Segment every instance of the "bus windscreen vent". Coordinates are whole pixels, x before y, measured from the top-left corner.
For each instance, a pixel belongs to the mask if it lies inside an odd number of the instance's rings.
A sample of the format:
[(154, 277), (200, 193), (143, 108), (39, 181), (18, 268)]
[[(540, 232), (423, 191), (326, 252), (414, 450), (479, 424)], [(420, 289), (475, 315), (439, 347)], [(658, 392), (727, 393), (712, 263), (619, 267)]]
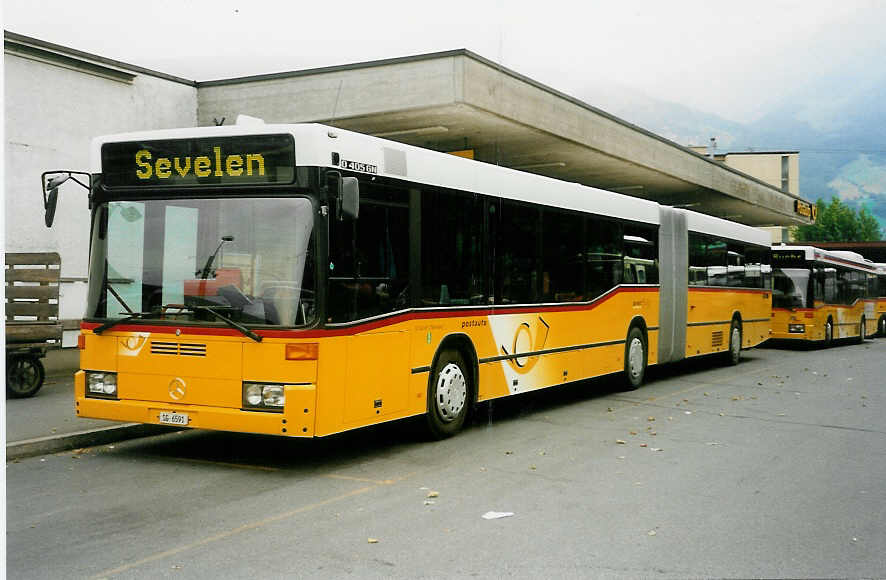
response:
[(206, 357), (206, 344), (151, 341), (151, 354), (182, 356), (193, 356)]

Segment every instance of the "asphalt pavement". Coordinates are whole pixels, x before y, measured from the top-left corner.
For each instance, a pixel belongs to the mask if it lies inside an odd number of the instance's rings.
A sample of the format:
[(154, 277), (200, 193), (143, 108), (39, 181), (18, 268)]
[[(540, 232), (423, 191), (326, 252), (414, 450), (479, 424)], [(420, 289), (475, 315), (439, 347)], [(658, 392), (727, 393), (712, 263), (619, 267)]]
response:
[[(825, 349), (764, 348), (747, 351), (741, 364), (730, 368), (713, 358), (650, 369), (649, 382), (636, 391), (622, 392), (615, 378), (583, 382), (484, 404), (460, 435), (443, 441), (425, 441), (403, 421), (311, 440), (194, 429), (7, 462), (7, 573), (14, 578), (217, 578), (537, 578), (882, 578), (886, 563), (884, 427), (886, 339)], [(30, 402), (59, 388), (58, 382)]]

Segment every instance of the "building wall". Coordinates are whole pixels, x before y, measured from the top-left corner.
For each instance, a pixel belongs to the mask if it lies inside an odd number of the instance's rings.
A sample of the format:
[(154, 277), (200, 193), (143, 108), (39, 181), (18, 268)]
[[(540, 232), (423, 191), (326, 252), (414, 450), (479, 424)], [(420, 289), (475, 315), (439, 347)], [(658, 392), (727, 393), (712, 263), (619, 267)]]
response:
[[(101, 68), (84, 61), (81, 68), (73, 58), (63, 57), (54, 64), (52, 54), (44, 52), (36, 56), (7, 41), (4, 52), (5, 162), (4, 182), (5, 204), (5, 252), (31, 252), (58, 251), (62, 259), (62, 278), (86, 279), (88, 265), (89, 219), (86, 190), (69, 181), (60, 188), (55, 224), (51, 229), (45, 228), (40, 181), (41, 172), (58, 169), (89, 171), (89, 141), (97, 135), (138, 130), (196, 126), (197, 99), (195, 86), (148, 75), (108, 69), (109, 75), (100, 74)], [(85, 282), (64, 282), (61, 289), (60, 316), (63, 320), (82, 318), (86, 292)]]
[(759, 179), (777, 188), (782, 189), (782, 157), (788, 157), (788, 192), (799, 195), (799, 153), (751, 153), (749, 154), (726, 154), (724, 160), (725, 164)]

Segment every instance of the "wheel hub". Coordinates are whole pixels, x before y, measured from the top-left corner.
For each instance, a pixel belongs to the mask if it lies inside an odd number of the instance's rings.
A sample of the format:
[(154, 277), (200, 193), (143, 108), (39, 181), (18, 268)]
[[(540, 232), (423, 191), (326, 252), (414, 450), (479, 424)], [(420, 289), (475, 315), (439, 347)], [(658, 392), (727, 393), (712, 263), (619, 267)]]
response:
[(635, 338), (630, 342), (629, 353), (629, 368), (632, 378), (636, 379), (641, 375), (643, 362), (643, 346), (642, 342), (639, 338)]
[(467, 384), (461, 369), (454, 363), (448, 363), (441, 371), (438, 376), (435, 393), (435, 398), (437, 410), (440, 417), (444, 422), (451, 422), (456, 419), (464, 407), (467, 399)]

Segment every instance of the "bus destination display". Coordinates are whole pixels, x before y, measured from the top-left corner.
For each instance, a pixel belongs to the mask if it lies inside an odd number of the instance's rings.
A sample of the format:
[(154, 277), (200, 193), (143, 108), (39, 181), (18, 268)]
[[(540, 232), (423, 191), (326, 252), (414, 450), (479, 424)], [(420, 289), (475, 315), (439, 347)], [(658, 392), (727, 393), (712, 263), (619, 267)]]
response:
[(771, 263), (773, 267), (805, 267), (806, 261), (806, 252), (802, 250), (771, 250)]
[(294, 182), (295, 170), (294, 142), (290, 135), (261, 135), (190, 139), (182, 139), (113, 143), (105, 143), (102, 147), (102, 169), (105, 187), (176, 187), (286, 184)]

